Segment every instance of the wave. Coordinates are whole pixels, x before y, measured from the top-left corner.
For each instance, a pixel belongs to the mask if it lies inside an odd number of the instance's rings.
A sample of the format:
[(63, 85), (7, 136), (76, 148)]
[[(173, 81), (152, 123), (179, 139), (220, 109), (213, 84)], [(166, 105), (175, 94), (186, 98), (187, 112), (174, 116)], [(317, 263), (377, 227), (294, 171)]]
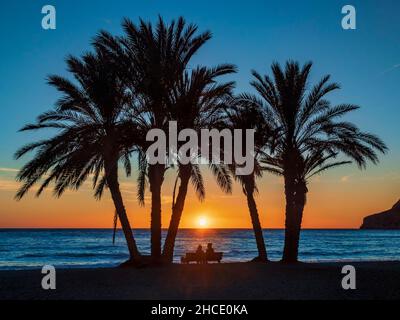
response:
[(116, 258), (121, 257), (121, 258), (126, 256), (125, 254), (111, 253), (94, 253), (85, 252), (81, 253), (47, 253), (49, 254), (41, 253), (32, 253), (24, 254), (17, 257), (20, 258), (93, 258), (98, 257), (96, 258), (107, 257), (114, 257)]
[(18, 258), (40, 258), (50, 256), (47, 254), (24, 254), (22, 255), (16, 257)]

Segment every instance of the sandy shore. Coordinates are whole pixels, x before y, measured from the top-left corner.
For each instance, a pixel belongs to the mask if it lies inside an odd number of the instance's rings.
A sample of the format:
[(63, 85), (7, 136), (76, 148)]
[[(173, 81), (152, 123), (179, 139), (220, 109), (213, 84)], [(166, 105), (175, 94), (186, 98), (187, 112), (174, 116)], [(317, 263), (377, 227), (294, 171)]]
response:
[(341, 269), (344, 263), (284, 265), (277, 263), (271, 263), (267, 265), (248, 263), (205, 265), (175, 265), (164, 267), (141, 269), (93, 269), (57, 270), (57, 288), (54, 292), (41, 290), (41, 271), (0, 271), (0, 299), (36, 300), (59, 299), (87, 300), (98, 299), (126, 300), (131, 299), (160, 299), (164, 300), (185, 299), (246, 299), (251, 300), (272, 299), (276, 300), (293, 299), (400, 299), (400, 262), (366, 262), (364, 263), (352, 263), (357, 269), (357, 289), (353, 291), (346, 291), (341, 288)]

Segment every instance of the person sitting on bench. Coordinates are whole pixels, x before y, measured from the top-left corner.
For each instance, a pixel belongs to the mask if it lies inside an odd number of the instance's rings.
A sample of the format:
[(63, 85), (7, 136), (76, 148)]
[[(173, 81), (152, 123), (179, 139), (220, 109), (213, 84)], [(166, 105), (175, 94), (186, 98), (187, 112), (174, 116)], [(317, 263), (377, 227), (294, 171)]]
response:
[(202, 245), (199, 245), (196, 251), (196, 254), (199, 260), (198, 261), (198, 262), (203, 263), (205, 262), (205, 252), (203, 250)]
[(212, 256), (213, 256), (215, 252), (213, 246), (213, 244), (212, 243), (208, 243), (207, 245), (206, 254), (207, 257)]

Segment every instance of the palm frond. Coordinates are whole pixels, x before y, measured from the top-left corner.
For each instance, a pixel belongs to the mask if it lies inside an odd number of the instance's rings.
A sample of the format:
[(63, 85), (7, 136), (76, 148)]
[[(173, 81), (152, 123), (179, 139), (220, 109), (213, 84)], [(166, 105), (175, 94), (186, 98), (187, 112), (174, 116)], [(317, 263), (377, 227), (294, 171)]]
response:
[(194, 164), (193, 166), (192, 164), (192, 170), (190, 180), (195, 190), (196, 194), (200, 201), (203, 201), (205, 198), (205, 188), (203, 179), (199, 166)]

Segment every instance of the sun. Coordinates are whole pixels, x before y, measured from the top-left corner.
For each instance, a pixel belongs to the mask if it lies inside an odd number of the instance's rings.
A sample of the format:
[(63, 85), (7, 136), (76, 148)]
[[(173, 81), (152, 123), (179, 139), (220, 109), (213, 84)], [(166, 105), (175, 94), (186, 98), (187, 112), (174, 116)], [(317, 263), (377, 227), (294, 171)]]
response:
[(198, 226), (201, 228), (205, 228), (207, 226), (208, 222), (206, 217), (202, 216), (203, 217), (199, 217), (198, 222)]

